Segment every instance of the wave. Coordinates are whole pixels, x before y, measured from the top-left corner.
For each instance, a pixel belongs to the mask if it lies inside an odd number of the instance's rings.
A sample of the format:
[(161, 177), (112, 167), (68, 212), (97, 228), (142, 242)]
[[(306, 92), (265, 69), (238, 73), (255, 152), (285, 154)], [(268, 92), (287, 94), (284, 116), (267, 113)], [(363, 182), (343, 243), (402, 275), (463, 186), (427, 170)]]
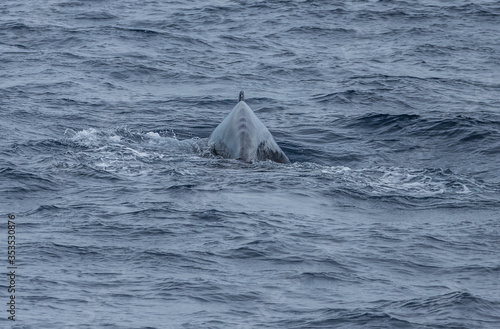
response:
[(484, 116), (480, 118), (460, 114), (446, 117), (438, 116), (439, 117), (424, 116), (416, 114), (391, 114), (369, 113), (362, 116), (340, 120), (343, 127), (363, 131), (370, 134), (377, 134), (380, 139), (390, 136), (402, 139), (413, 138), (420, 138), (420, 141), (426, 141), (430, 140), (437, 146), (441, 144), (447, 147), (453, 147), (462, 148), (469, 143), (473, 143), (477, 152), (491, 149), (492, 147), (497, 148), (500, 142), (500, 119), (493, 117), (489, 119)]
[(373, 200), (392, 203), (401, 207), (408, 207), (416, 209), (447, 207), (481, 207), (487, 205), (497, 205), (500, 191), (494, 184), (487, 184), (468, 176), (456, 174), (450, 170), (426, 168), (422, 169), (415, 169), (400, 167), (378, 167), (354, 169), (342, 166), (332, 167), (308, 164), (295, 164), (302, 177), (307, 173), (309, 185), (313, 182), (315, 186), (326, 194), (335, 197), (342, 196), (366, 201)]
[(456, 291), (425, 298), (413, 299), (404, 301), (394, 302), (385, 307), (387, 313), (393, 316), (407, 319), (410, 321), (415, 321), (420, 318), (424, 317), (435, 326), (448, 328), (453, 327), (463, 327), (466, 320), (468, 326), (478, 327), (482, 327), (486, 324), (494, 325), (500, 321), (500, 317), (493, 310), (498, 308), (499, 303), (479, 297), (463, 291)]
[(78, 131), (66, 130), (66, 143), (70, 148), (67, 159), (73, 166), (83, 164), (95, 169), (113, 173), (134, 175), (150, 173), (158, 163), (176, 162), (202, 153), (205, 149), (203, 141), (196, 138), (188, 140), (178, 140), (174, 132), (165, 130), (142, 132), (134, 132), (125, 127), (119, 127), (114, 129), (99, 129), (91, 128)]
[[(258, 186), (275, 189), (289, 188), (307, 191), (310, 196), (320, 193), (333, 198), (340, 197), (368, 201), (393, 202), (401, 207), (431, 208), (442, 207), (476, 207), (497, 205), (500, 191), (494, 183), (485, 181), (470, 174), (458, 172), (445, 167), (423, 167), (399, 164), (390, 166), (364, 164), (363, 159), (367, 154), (361, 153), (357, 154), (348, 149), (342, 161), (356, 162), (355, 166), (326, 164), (332, 156), (329, 152), (318, 153), (315, 149), (306, 150), (310, 155), (300, 161), (298, 145), (285, 143), (283, 148), (293, 160), (290, 166), (264, 162), (245, 164), (235, 160), (218, 159), (210, 153), (206, 139), (195, 138), (179, 140), (173, 130), (137, 131), (122, 126), (108, 129), (91, 128), (75, 131), (67, 128), (63, 138), (55, 140), (32, 141), (17, 145), (18, 152), (28, 152), (34, 154), (47, 154), (32, 166), (32, 170), (44, 172), (43, 177), (28, 173), (0, 171), (1, 176), (16, 174), (16, 181), (30, 180), (32, 188), (59, 189), (61, 184), (70, 176), (78, 176), (100, 180), (113, 181), (127, 180), (134, 177), (140, 181), (149, 176), (146, 180), (155, 180), (159, 177), (170, 177), (164, 184), (165, 189), (179, 189), (187, 191), (194, 189), (214, 190), (214, 181), (206, 178), (207, 173), (216, 170), (225, 189), (235, 183), (253, 188)], [(336, 123), (350, 129), (370, 130), (383, 140), (388, 140), (387, 135), (401, 136), (422, 134), (428, 138), (436, 133), (440, 139), (451, 138), (463, 147), (467, 144), (490, 138), (494, 132), (480, 134), (470, 127), (496, 125), (496, 122), (459, 117), (450, 120), (432, 121), (417, 115), (368, 114), (345, 121), (341, 119)], [(323, 133), (311, 132), (317, 145), (329, 145), (328, 139), (342, 139), (343, 134), (332, 134), (327, 128)], [(354, 139), (344, 139), (342, 143), (349, 143)], [(259, 176), (261, 171), (268, 172), (264, 177)], [(322, 157), (324, 163), (314, 163)], [(290, 179), (296, 183), (290, 186)], [(305, 129), (297, 132), (305, 134)]]

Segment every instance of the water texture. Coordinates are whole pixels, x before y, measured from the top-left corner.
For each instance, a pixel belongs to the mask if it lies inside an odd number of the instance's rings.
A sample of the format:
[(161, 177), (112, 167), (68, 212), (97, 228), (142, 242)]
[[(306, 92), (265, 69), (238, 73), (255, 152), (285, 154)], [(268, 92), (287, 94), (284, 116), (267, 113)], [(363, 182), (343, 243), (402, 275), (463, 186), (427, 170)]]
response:
[[(500, 1), (488, 1), (192, 1), (8, 0), (0, 2), (0, 213), (5, 221), (0, 227), (2, 249), (7, 250), (7, 214), (16, 214), (16, 322), (9, 321), (5, 309), (0, 317), (0, 327), (27, 328), (497, 328), (500, 321)], [(293, 163), (287, 165), (270, 162), (247, 163), (213, 156), (206, 143), (210, 134), (234, 106), (242, 89), (248, 103)], [(7, 278), (0, 280), (0, 302), (8, 303)], [(4, 253), (2, 272), (7, 271), (7, 257)]]

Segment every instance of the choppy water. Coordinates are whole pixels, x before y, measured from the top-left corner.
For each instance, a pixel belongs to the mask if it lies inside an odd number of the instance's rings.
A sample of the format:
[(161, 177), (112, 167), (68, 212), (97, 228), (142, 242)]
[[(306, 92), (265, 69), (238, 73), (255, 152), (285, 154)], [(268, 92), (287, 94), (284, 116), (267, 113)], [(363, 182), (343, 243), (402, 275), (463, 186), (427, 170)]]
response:
[[(6, 214), (17, 214), (17, 321), (13, 324), (2, 310), (2, 327), (24, 328), (497, 328), (500, 321), (500, 2), (496, 1), (227, 1), (4, 1), (0, 5), (0, 202), (2, 246), (7, 247)], [(289, 165), (265, 162), (251, 164), (212, 157), (205, 144), (209, 135), (236, 103), (239, 90), (245, 90), (248, 103), (293, 163)], [(2, 303), (8, 302), (7, 278), (0, 281)]]

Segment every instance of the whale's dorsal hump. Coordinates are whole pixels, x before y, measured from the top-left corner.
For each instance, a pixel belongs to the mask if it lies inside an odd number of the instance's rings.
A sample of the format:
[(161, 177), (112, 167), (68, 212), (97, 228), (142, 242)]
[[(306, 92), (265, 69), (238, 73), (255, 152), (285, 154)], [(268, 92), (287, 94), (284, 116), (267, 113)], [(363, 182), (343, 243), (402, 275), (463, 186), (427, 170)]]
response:
[(270, 160), (282, 163), (290, 163), (290, 161), (275, 141), (268, 129), (265, 126), (256, 116), (249, 106), (244, 101), (244, 93), (242, 90), (239, 95), (239, 102), (221, 123), (215, 129), (209, 137), (208, 142), (212, 149), (214, 154), (222, 156), (226, 158), (239, 159), (248, 162)]

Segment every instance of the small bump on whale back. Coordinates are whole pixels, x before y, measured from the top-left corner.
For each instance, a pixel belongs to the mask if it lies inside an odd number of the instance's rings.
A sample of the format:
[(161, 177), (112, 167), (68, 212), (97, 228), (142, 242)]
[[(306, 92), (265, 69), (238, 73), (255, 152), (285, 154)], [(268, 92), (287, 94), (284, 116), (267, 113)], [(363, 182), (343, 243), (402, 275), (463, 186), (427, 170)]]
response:
[(244, 101), (244, 91), (242, 91), (244, 90), (240, 91), (239, 95), (238, 102), (243, 101)]

